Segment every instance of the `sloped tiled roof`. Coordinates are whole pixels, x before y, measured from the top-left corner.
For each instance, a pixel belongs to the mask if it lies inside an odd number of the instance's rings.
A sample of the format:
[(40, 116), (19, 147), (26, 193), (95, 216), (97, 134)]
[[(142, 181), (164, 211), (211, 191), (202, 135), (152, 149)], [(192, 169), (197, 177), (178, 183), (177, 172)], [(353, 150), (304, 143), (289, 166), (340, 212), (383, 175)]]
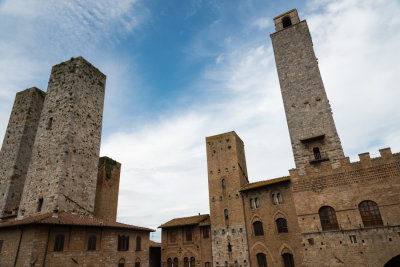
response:
[(210, 225), (210, 216), (207, 214), (203, 214), (205, 215), (200, 215), (188, 217), (176, 218), (171, 220), (166, 223), (165, 223), (158, 227), (161, 228), (165, 228), (179, 226), (191, 225), (195, 225), (197, 224), (200, 226)]
[(33, 224), (52, 225), (66, 225), (70, 226), (74, 225), (79, 226), (97, 227), (118, 228), (130, 229), (143, 231), (154, 232), (154, 230), (148, 228), (131, 225), (120, 223), (113, 221), (85, 215), (75, 214), (67, 212), (60, 211), (57, 216), (53, 216), (52, 212), (40, 215), (27, 217), (21, 220), (17, 220), (0, 223), (0, 228), (16, 226)]
[(257, 188), (265, 186), (282, 182), (290, 181), (290, 176), (286, 176), (284, 177), (267, 180), (250, 183), (242, 187), (239, 191), (241, 192)]

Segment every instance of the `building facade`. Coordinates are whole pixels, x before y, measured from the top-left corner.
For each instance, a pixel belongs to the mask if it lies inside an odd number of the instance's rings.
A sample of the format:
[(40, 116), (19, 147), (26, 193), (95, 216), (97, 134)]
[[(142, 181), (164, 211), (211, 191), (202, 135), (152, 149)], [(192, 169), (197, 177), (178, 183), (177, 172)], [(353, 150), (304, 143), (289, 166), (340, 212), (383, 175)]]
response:
[(212, 267), (211, 235), (210, 230), (210, 215), (199, 215), (197, 216), (178, 218), (172, 220), (160, 226), (162, 229), (161, 261), (161, 267), (177, 267), (181, 266), (186, 267), (202, 267), (200, 266)]
[(212, 241), (213, 266), (263, 267), (270, 266), (400, 266), (400, 153), (393, 154), (389, 148), (380, 149), (380, 157), (371, 158), (368, 152), (359, 155), (360, 161), (352, 162), (345, 157), (319, 70), (307, 22), (301, 21), (295, 9), (274, 18), (275, 30), (271, 37), (296, 169), (289, 170), (289, 176), (252, 183), (248, 181), (243, 143), (234, 131), (206, 138)]

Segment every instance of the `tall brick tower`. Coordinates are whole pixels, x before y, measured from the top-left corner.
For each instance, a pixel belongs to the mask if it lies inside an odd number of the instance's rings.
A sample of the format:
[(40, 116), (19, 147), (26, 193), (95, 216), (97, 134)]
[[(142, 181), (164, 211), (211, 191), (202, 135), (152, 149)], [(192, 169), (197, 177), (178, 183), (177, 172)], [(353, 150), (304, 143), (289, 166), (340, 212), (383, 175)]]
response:
[(236, 266), (246, 266), (249, 261), (245, 222), (243, 210), (243, 202), (238, 190), (243, 186), (248, 183), (244, 146), (243, 142), (234, 131), (206, 138), (207, 155), (208, 177), (210, 209), (212, 240), (213, 267)]
[(26, 176), (28, 167), (31, 160), (31, 154), (34, 141), (45, 96), (44, 92), (36, 88), (31, 88), (17, 93), (0, 153), (0, 217), (15, 216), (19, 206)]
[(98, 167), (103, 109), (106, 76), (80, 56), (54, 66), (52, 70), (45, 100), (32, 152), (32, 159), (28, 171), (19, 211), (18, 218), (57, 210), (74, 211), (84, 213), (92, 213), (94, 209), (95, 196)]
[(338, 160), (344, 157), (342, 146), (335, 126), (330, 105), (326, 94), (319, 70), (318, 63), (313, 50), (313, 45), (306, 21), (301, 22), (295, 9), (274, 18), (276, 32), (271, 35), (281, 90), (292, 146), (296, 167), (302, 172), (304, 172), (305, 167), (310, 165), (318, 167), (321, 161), (331, 161), (334, 168), (339, 166)]

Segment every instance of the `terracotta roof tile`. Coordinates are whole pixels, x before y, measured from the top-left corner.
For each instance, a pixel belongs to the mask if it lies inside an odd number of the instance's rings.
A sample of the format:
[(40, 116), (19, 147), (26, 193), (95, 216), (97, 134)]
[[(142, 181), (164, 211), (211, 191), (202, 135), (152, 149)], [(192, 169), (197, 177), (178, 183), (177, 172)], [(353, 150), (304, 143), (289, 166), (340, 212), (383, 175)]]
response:
[(57, 217), (55, 215), (53, 218), (53, 213), (48, 213), (40, 215), (35, 216), (31, 216), (20, 220), (9, 221), (0, 223), (0, 228), (16, 226), (33, 224), (56, 225), (67, 225), (86, 226), (114, 228), (118, 228), (131, 229), (143, 231), (154, 232), (154, 230), (148, 228), (125, 224), (116, 222), (111, 220), (101, 219), (96, 217), (92, 217), (85, 215), (74, 214), (72, 213), (60, 211)]
[[(189, 217), (177, 218), (171, 220), (166, 223), (162, 224), (159, 228), (163, 228), (179, 226), (190, 225), (194, 225), (198, 224), (201, 226), (206, 225), (209, 225), (210, 218), (208, 214), (206, 214), (202, 215), (193, 216)], [(206, 223), (207, 224), (204, 224), (202, 223)], [(208, 224), (207, 223), (207, 222), (208, 220)]]
[(286, 176), (284, 177), (267, 180), (251, 183), (248, 184), (242, 187), (239, 191), (241, 192), (257, 188), (265, 186), (282, 182), (290, 181), (290, 176)]

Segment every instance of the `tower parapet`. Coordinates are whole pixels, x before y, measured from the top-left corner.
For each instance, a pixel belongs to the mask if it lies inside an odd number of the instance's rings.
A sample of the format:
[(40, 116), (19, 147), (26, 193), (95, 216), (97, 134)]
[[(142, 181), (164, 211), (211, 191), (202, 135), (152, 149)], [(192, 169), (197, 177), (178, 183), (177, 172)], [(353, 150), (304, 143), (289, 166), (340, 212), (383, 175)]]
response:
[(18, 218), (59, 210), (74, 211), (89, 214), (94, 211), (97, 171), (100, 146), (102, 119), (106, 76), (80, 56), (57, 65), (53, 66), (46, 96), (32, 152), (32, 160), (27, 173), (27, 177), (22, 198)]

